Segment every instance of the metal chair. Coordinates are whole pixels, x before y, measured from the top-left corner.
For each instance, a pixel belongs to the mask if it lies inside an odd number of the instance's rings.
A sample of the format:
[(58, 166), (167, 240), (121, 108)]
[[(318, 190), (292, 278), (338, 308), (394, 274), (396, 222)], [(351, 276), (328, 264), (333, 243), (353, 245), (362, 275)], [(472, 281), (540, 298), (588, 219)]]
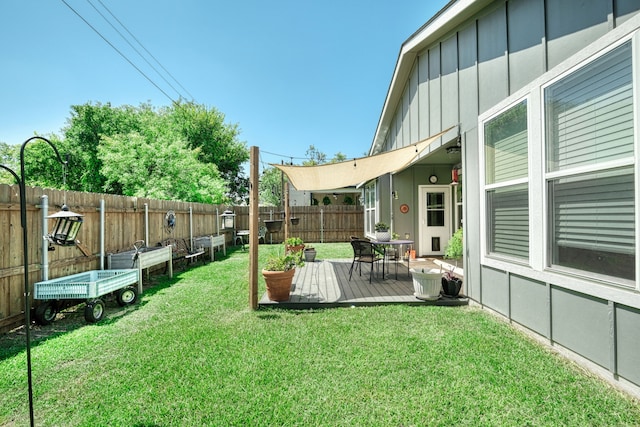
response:
[(263, 225), (264, 226), (260, 226), (258, 232), (258, 243), (260, 243), (261, 238), (262, 240), (263, 241), (261, 242), (266, 243), (266, 241), (267, 227)]
[(351, 280), (353, 270), (358, 262), (360, 277), (362, 272), (362, 263), (366, 263), (371, 264), (371, 268), (369, 281), (371, 284), (372, 279), (374, 264), (384, 259), (376, 252), (373, 244), (367, 240), (357, 239), (353, 239), (351, 243), (354, 253), (352, 264), (350, 270), (349, 280)]

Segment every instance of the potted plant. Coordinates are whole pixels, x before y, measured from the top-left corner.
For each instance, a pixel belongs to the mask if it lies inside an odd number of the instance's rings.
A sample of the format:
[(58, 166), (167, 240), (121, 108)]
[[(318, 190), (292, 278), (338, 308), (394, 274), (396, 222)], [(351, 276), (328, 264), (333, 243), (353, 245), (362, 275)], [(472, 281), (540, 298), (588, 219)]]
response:
[(315, 261), (316, 253), (316, 249), (312, 246), (306, 246), (304, 249), (304, 254), (305, 262), (313, 262)]
[(463, 229), (461, 226), (453, 235), (449, 240), (446, 247), (444, 255), (444, 259), (452, 259), (456, 260), (456, 267), (458, 260), (462, 259), (463, 253)]
[(449, 271), (444, 273), (443, 277), (441, 279), (441, 283), (443, 294), (448, 297), (456, 297), (458, 296), (462, 286), (462, 280), (453, 273), (453, 268)]
[(268, 258), (262, 272), (266, 285), (268, 298), (273, 301), (288, 301), (296, 265), (301, 267), (304, 263), (299, 252), (278, 254)]
[(389, 227), (386, 223), (382, 222), (379, 222), (375, 224), (375, 234), (376, 240), (383, 242), (388, 241), (390, 241), (391, 237), (391, 235), (389, 231)]
[(290, 237), (285, 240), (286, 251), (287, 253), (292, 252), (299, 252), (303, 250), (305, 246), (303, 241), (301, 238), (297, 237)]
[(426, 270), (424, 269), (418, 270), (413, 268), (409, 270), (411, 271), (414, 288), (414, 296), (419, 299), (424, 300), (436, 300), (440, 297), (441, 283), (441, 273), (439, 270), (431, 269)]

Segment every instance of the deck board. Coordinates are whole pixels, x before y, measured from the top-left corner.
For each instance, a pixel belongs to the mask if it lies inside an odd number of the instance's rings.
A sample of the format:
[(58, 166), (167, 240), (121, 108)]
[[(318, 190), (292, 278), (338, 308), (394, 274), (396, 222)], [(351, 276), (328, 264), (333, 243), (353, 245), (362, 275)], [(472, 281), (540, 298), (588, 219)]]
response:
[[(408, 272), (406, 264), (399, 265), (396, 279), (395, 270), (387, 266), (388, 271), (382, 278), (382, 268), (373, 272), (372, 283), (369, 283), (370, 265), (362, 265), (362, 276), (355, 269), (349, 281), (349, 270), (351, 266), (352, 259), (332, 259), (306, 263), (303, 267), (297, 268), (293, 280), (292, 289), (289, 301), (281, 302), (275, 302), (268, 299), (265, 293), (259, 302), (259, 307), (276, 307), (300, 309), (347, 306), (397, 304), (426, 305), (467, 305), (469, 301), (465, 298), (454, 299), (442, 297), (435, 301), (424, 301), (417, 299), (414, 295), (412, 279)], [(410, 265), (421, 268), (439, 268), (434, 263), (427, 261), (423, 261)]]

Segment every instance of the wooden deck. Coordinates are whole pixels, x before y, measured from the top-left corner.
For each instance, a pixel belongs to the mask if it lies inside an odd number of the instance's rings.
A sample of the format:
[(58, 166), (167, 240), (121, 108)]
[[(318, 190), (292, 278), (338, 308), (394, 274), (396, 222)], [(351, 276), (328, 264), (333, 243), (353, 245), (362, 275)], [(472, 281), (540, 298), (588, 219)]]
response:
[[(468, 305), (468, 298), (451, 298), (441, 297), (435, 301), (425, 301), (417, 299), (414, 295), (413, 284), (406, 263), (398, 263), (397, 278), (393, 263), (387, 266), (389, 271), (385, 271), (385, 278), (382, 277), (382, 267), (378, 271), (374, 268), (372, 283), (369, 283), (370, 266), (366, 264), (362, 266), (362, 276), (355, 268), (351, 280), (349, 280), (349, 271), (352, 259), (338, 259), (336, 260), (321, 260), (305, 263), (304, 267), (296, 269), (289, 301), (283, 302), (275, 302), (268, 299), (265, 293), (259, 303), (259, 307), (273, 307), (297, 309), (383, 305), (388, 304), (431, 305)], [(412, 268), (440, 268), (429, 259), (410, 263)]]

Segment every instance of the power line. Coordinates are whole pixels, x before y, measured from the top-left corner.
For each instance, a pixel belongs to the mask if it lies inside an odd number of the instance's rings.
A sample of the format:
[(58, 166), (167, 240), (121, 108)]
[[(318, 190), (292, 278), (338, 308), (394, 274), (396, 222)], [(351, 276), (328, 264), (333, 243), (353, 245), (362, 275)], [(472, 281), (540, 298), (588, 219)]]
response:
[[(115, 31), (120, 35), (123, 39), (143, 60), (164, 80), (180, 97), (185, 97), (157, 70), (142, 54), (112, 23), (90, 0), (86, 0), (93, 8), (111, 27)], [(115, 19), (122, 25), (119, 20)]]
[[(172, 75), (160, 62), (131, 32), (111, 11), (101, 0), (97, 0), (102, 6), (102, 7), (109, 12), (109, 13), (142, 48), (166, 73), (179, 86), (183, 91), (187, 93), (192, 100), (194, 100), (193, 95)], [(163, 80), (179, 93), (167, 80), (163, 78)]]
[(289, 159), (294, 160), (292, 159), (301, 160), (310, 160), (310, 158), (308, 157), (298, 157), (287, 155), (283, 155), (266, 151), (262, 150), (260, 151), (263, 153), (268, 154), (276, 156), (283, 158)]
[(67, 0), (60, 0), (72, 11), (83, 21), (110, 46), (144, 77), (163, 94), (170, 100), (174, 103), (177, 101), (172, 98), (149, 77), (118, 49), (104, 36), (94, 27), (78, 12), (65, 1)]

